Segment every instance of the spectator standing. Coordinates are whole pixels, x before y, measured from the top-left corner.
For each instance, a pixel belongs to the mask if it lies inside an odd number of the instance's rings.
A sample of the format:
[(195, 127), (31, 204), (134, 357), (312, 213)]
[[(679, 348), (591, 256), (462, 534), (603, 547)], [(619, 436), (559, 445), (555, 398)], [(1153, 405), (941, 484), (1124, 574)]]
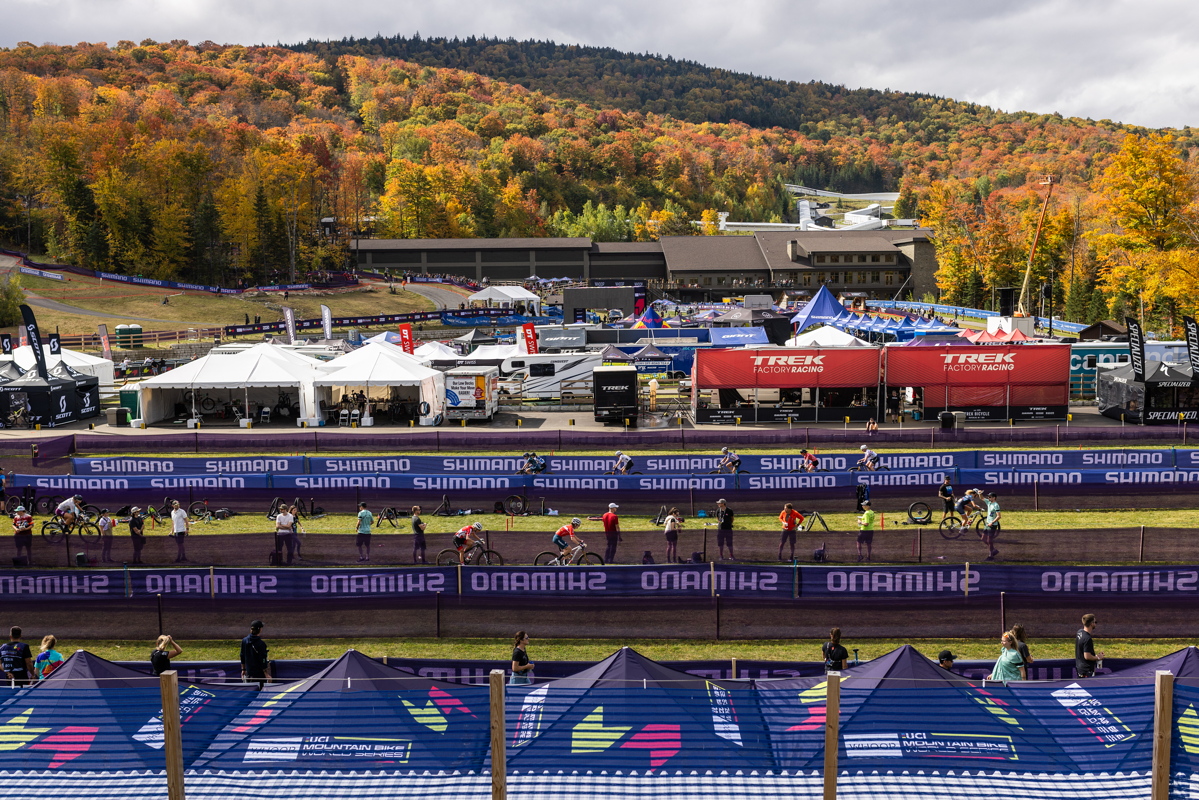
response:
[(149, 660), (155, 675), (159, 675), (171, 669), (171, 659), (181, 654), (183, 650), (170, 635), (163, 634), (157, 638), (154, 649), (150, 655)]
[(938, 497), (942, 500), (943, 506), (943, 511), (942, 522), (944, 522), (954, 510), (955, 501), (952, 483), (950, 477), (946, 476), (943, 480), (942, 484), (938, 489)]
[(134, 506), (131, 510), (128, 525), (133, 547), (133, 558), (131, 563), (136, 564), (142, 564), (142, 551), (145, 545), (146, 539), (144, 532), (144, 518), (139, 507)]
[(370, 560), (371, 537), (372, 528), (374, 520), (372, 512), (368, 511), (366, 502), (360, 502), (358, 506), (356, 537), (355, 543), (359, 554), (358, 562), (366, 562)]
[(735, 560), (733, 541), (733, 527), (735, 515), (732, 509), (728, 508), (725, 498), (717, 501), (716, 517), (718, 522), (717, 541), (721, 560), (725, 560), (724, 550), (726, 543), (729, 551), (729, 560)]
[(102, 548), (100, 560), (104, 563), (112, 563), (113, 529), (113, 520), (107, 508), (103, 508), (95, 523), (100, 532)]
[(999, 551), (994, 547), (994, 541), (997, 537), (1001, 526), (1001, 509), (997, 501), (997, 493), (989, 492), (985, 504), (985, 530), (980, 537), (989, 550), (989, 554), (986, 560), (994, 560)]
[(1009, 632), (1004, 632), (1001, 638), (1002, 649), (988, 680), (1005, 681), (1022, 680), (1023, 667), (1019, 652), (1016, 647), (1016, 638)]
[[(857, 553), (859, 562), (871, 560), (872, 554), (872, 545), (876, 515), (872, 508), (869, 500), (864, 500), (862, 504), (863, 513), (858, 519), (859, 530), (857, 538)], [(863, 556), (863, 545), (865, 545), (865, 556)]]
[(531, 683), (531, 673), (535, 665), (529, 661), (527, 653), (527, 645), (530, 638), (524, 630), (516, 632), (512, 657), (512, 673), (508, 684), (522, 685)]
[(423, 522), (420, 517), (421, 510), (420, 506), (413, 506), (411, 510), (411, 524), (413, 536), (413, 563), (427, 563), (426, 558), (426, 548), (427, 546), (425, 536), (426, 523)]
[(899, 417), (901, 404), (899, 390), (897, 389), (891, 389), (888, 394), (886, 407), (887, 417), (887, 422), (892, 423), (897, 422)]
[(296, 546), (294, 530), (295, 516), (290, 513), (286, 504), (280, 504), (275, 520), (276, 528), (275, 534), (277, 543), (276, 552), (281, 552), (282, 548), (286, 546), (287, 554), (286, 564), (290, 566), (293, 562)]
[(666, 541), (666, 563), (677, 563), (677, 545), (679, 533), (682, 527), (682, 523), (680, 513), (677, 508), (671, 508), (665, 521), (664, 528), (664, 533)]
[(45, 635), (40, 646), (40, 651), (34, 660), (34, 672), (37, 680), (42, 680), (60, 666), (65, 660), (61, 653), (56, 650), (56, 637), (52, 635)]
[(33, 674), (33, 657), (30, 648), (21, 641), (22, 629), (18, 626), (13, 626), (10, 630), (10, 640), (0, 646), (0, 667), (4, 672), (6, 677), (13, 685), (23, 686), (29, 683)]
[(176, 539), (177, 553), (176, 563), (187, 562), (185, 547), (186, 538), (190, 530), (190, 520), (187, 511), (181, 507), (179, 501), (172, 501), (171, 519), (172, 523), (172, 536)]
[(844, 670), (848, 657), (848, 650), (840, 644), (841, 630), (835, 627), (830, 630), (829, 640), (822, 644), (821, 650), (824, 662), (825, 672)]
[(299, 506), (294, 504), (289, 507), (289, 512), (293, 518), (293, 535), (295, 542), (297, 560), (303, 560), (302, 555), (302, 536), (306, 534), (299, 512)]
[(1103, 651), (1096, 655), (1094, 647), (1093, 632), (1097, 625), (1096, 616), (1088, 613), (1081, 618), (1082, 628), (1076, 633), (1075, 654), (1075, 670), (1079, 678), (1093, 677), (1099, 664), (1103, 657)]
[(602, 517), (606, 542), (606, 548), (604, 558), (606, 564), (614, 563), (618, 543), (621, 539), (618, 513), (619, 505), (610, 502), (607, 512)]
[(25, 553), (26, 565), (32, 566), (32, 546), (33, 534), (32, 529), (33, 519), (23, 505), (17, 507), (14, 513), (12, 524), (17, 559), (22, 558), (22, 549)]
[(804, 516), (794, 509), (792, 503), (786, 503), (779, 517), (782, 531), (778, 551), (778, 560), (782, 561), (783, 546), (789, 542), (791, 560), (794, 562), (797, 533), (804, 520)]
[(1027, 667), (1033, 664), (1034, 660), (1031, 656), (1024, 627), (1020, 624), (1016, 624), (1011, 627), (1011, 632), (1016, 641), (1016, 646), (1021, 656), (1024, 673), (1023, 678), (1027, 680)]
[(952, 670), (954, 663), (958, 658), (949, 649), (941, 650), (938, 656), (938, 665), (943, 669)]
[(264, 625), (261, 620), (254, 620), (250, 627), (250, 634), (242, 639), (240, 657), (242, 680), (258, 681), (260, 689), (267, 681), (269, 665), (269, 650), (266, 644), (259, 635)]

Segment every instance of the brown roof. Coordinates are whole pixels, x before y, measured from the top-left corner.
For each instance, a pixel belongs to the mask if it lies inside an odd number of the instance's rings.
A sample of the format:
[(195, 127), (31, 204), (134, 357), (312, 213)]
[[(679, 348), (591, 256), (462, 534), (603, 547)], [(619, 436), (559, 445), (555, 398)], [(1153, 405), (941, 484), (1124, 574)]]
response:
[(723, 270), (731, 272), (764, 271), (768, 268), (754, 236), (683, 236), (661, 237), (660, 242), (669, 271)]
[(826, 254), (854, 253), (867, 254), (897, 254), (896, 243), (927, 238), (926, 232), (919, 230), (883, 230), (869, 231), (797, 231), (759, 232), (754, 235), (771, 270), (785, 270), (807, 265), (791, 261), (787, 253), (788, 241), (796, 241), (800, 257), (806, 259), (815, 253)]
[(540, 238), (448, 239), (359, 239), (357, 245), (359, 250), (472, 250), (527, 249), (545, 250), (552, 249), (591, 249), (592, 243), (589, 238), (577, 237), (575, 238)]
[(604, 253), (620, 253), (637, 252), (662, 253), (662, 247), (660, 242), (595, 242), (592, 247), (593, 252)]

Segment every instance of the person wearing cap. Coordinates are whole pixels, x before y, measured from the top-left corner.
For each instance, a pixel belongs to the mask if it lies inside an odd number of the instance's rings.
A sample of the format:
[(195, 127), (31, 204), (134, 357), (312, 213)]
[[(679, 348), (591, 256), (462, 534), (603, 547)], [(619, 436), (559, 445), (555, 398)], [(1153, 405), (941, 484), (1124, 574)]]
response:
[[(872, 553), (872, 545), (876, 515), (872, 508), (869, 499), (861, 503), (863, 513), (858, 519), (859, 530), (856, 545), (857, 549), (858, 561), (870, 561)], [(863, 545), (865, 545), (865, 555), (863, 555)]]
[(615, 503), (609, 503), (608, 510), (602, 517), (606, 542), (606, 548), (604, 558), (606, 564), (614, 563), (618, 543), (621, 541), (618, 512), (619, 506)]
[(27, 566), (32, 566), (32, 546), (33, 534), (32, 529), (33, 519), (23, 505), (16, 508), (12, 519), (12, 525), (17, 559), (21, 558), (24, 549)]
[(97, 527), (100, 531), (102, 547), (100, 559), (102, 563), (112, 563), (113, 528), (114, 524), (113, 520), (107, 508), (102, 508), (96, 523)]
[(717, 503), (716, 517), (718, 522), (717, 541), (721, 559), (725, 559), (724, 548), (727, 543), (729, 553), (729, 560), (735, 560), (733, 545), (733, 526), (735, 515), (732, 509), (728, 508), (726, 500), (722, 498)]
[(130, 511), (130, 516), (128, 524), (133, 550), (132, 564), (143, 564), (142, 555), (142, 551), (145, 545), (146, 539), (144, 532), (144, 518), (141, 507), (133, 506)]
[(996, 492), (989, 492), (986, 498), (985, 505), (985, 530), (978, 531), (982, 542), (989, 548), (989, 554), (985, 560), (994, 560), (999, 551), (994, 547), (994, 541), (997, 537), (1000, 529), (1001, 510), (997, 500)]
[(250, 634), (241, 640), (240, 662), (242, 681), (257, 681), (261, 689), (268, 677), (269, 661), (269, 651), (267, 645), (259, 636), (264, 624), (261, 620), (254, 620), (250, 626)]
[(938, 665), (942, 668), (948, 670), (952, 670), (954, 663), (958, 657), (953, 654), (950, 649), (944, 649), (938, 655)]

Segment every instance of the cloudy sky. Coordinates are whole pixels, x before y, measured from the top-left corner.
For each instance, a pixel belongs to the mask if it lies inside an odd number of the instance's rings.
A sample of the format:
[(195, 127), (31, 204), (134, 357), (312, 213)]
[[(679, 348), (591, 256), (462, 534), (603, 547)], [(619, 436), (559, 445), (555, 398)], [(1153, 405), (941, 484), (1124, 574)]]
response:
[(23, 42), (66, 44), (151, 38), (250, 44), (389, 34), (436, 36), (484, 35), (608, 46), (622, 50), (655, 53), (782, 79), (831, 81), (851, 86), (924, 92), (1001, 108), (1109, 119), (1151, 127), (1199, 125), (1199, 87), (1193, 79), (1195, 43), (1199, 36), (1199, 2), (1186, 0), (1009, 0), (1000, 4), (966, 0), (860, 0), (845, 2), (802, 0), (456, 0), (452, 2), (396, 0), (3, 0), (0, 47)]

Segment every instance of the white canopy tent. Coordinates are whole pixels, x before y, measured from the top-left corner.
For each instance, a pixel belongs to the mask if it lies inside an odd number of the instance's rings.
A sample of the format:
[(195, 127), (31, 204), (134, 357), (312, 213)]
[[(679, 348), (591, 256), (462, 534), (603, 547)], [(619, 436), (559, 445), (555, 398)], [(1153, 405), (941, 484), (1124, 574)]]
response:
[(808, 331), (786, 341), (785, 347), (808, 347), (861, 346), (871, 346), (866, 342), (850, 334), (826, 325)]
[(331, 407), (349, 389), (363, 388), (368, 401), (368, 410), (363, 419), (365, 425), (373, 417), (369, 406), (381, 403), (415, 403), (418, 407), (420, 425), (433, 425), (444, 411), (445, 397), (444, 373), (424, 366), (419, 359), (403, 352), (399, 347), (381, 342), (374, 342), (329, 362), (326, 374), (316, 379), (314, 385), (320, 401)]
[(518, 286), (491, 286), (471, 295), (466, 299), (472, 303), (480, 303), (490, 307), (513, 308), (519, 303), (525, 305), (530, 311), (532, 315), (540, 315), (541, 299), (538, 295)]
[[(182, 402), (189, 411), (203, 407), (195, 398), (206, 390), (217, 393), (213, 398), (221, 403), (243, 400), (245, 409), (252, 409), (255, 405), (275, 407), (281, 393), (291, 390), (299, 404), (299, 419), (314, 419), (316, 407), (313, 383), (327, 365), (308, 357), (264, 343), (237, 354), (206, 356), (167, 372), (141, 381), (138, 386), (142, 422), (149, 424), (176, 416), (175, 405)], [(193, 393), (191, 401), (184, 403), (188, 391)]]
[[(76, 371), (97, 377), (100, 382), (101, 391), (113, 391), (115, 382), (113, 361), (78, 351), (62, 348), (60, 357), (51, 355), (48, 344), (43, 346), (47, 367), (52, 367), (60, 361)], [(35, 366), (35, 357), (31, 345), (15, 347), (12, 359), (18, 366), (27, 371)]]
[(414, 355), (423, 360), (458, 358), (458, 353), (453, 348), (439, 341), (432, 341), (415, 348)]

